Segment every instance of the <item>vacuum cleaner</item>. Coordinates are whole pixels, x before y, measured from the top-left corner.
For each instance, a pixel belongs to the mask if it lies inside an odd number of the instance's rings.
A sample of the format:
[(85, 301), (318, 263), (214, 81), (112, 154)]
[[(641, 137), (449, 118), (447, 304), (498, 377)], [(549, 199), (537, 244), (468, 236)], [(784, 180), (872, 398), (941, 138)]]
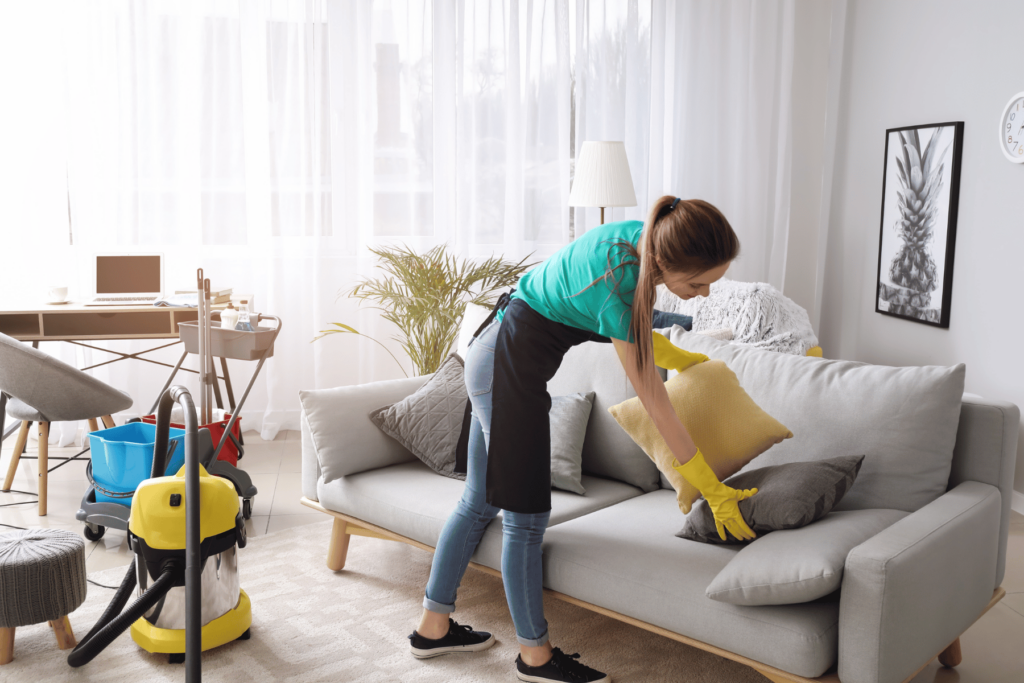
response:
[[(197, 683), (201, 680), (201, 652), (235, 640), (248, 640), (251, 621), (251, 602), (240, 586), (237, 568), (237, 549), (246, 546), (244, 522), (234, 486), (227, 480), (209, 475), (200, 463), (200, 443), (210, 444), (208, 435), (200, 439), (196, 409), (187, 388), (173, 385), (160, 398), (156, 422), (156, 436), (151, 476), (140, 485), (133, 496), (127, 538), (135, 556), (112, 601), (94, 627), (70, 654), (67, 662), (74, 668), (88, 663), (130, 626), (132, 639), (147, 652), (169, 654), (171, 662), (185, 662), (186, 682)], [(181, 404), (185, 419), (185, 465), (173, 476), (162, 476), (167, 464), (170, 415), (173, 402)], [(125, 610), (124, 606), (137, 586), (137, 599)]]

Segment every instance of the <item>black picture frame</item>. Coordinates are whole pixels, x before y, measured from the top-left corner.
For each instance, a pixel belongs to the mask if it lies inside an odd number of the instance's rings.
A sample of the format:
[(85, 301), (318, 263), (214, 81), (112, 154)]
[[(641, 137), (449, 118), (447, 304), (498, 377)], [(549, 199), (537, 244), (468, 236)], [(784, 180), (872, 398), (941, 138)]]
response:
[[(964, 128), (964, 122), (960, 121), (887, 129), (883, 173), (882, 203), (875, 299), (875, 312), (945, 329), (949, 327)], [(945, 251), (936, 250), (941, 239)], [(941, 293), (936, 302), (934, 295), (938, 288)]]

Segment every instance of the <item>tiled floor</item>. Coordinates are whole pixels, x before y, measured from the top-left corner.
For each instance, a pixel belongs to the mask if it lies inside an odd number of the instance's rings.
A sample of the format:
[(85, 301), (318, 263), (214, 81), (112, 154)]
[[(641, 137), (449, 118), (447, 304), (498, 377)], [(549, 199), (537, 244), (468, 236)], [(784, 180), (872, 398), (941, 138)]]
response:
[[(964, 662), (955, 670), (946, 670), (933, 661), (912, 683), (1017, 683), (1024, 668), (1024, 517), (1013, 512), (1010, 533), (1006, 577), (1002, 583), (1008, 595), (965, 634), (962, 640)], [(282, 432), (274, 442), (263, 442), (255, 431), (244, 433), (246, 454), (240, 464), (250, 475), (258, 489), (253, 516), (247, 523), (248, 534), (255, 536), (300, 525), (324, 521), (325, 516), (301, 505), (299, 432)], [(49, 475), (49, 515), (39, 518), (34, 504), (0, 508), (0, 523), (21, 526), (41, 526), (61, 528), (81, 533), (83, 526), (74, 518), (86, 485), (83, 463), (71, 463)], [(87, 542), (87, 569), (93, 571), (129, 564), (131, 557), (123, 532), (109, 530), (99, 542)], [(23, 460), (12, 488), (27, 491), (36, 491), (36, 460)], [(6, 474), (14, 437), (4, 442), (0, 462), (0, 477)], [(0, 505), (28, 498), (18, 494), (0, 494)], [(51, 455), (73, 455), (78, 449), (50, 449)], [(30, 440), (28, 454), (35, 455), (36, 443)]]

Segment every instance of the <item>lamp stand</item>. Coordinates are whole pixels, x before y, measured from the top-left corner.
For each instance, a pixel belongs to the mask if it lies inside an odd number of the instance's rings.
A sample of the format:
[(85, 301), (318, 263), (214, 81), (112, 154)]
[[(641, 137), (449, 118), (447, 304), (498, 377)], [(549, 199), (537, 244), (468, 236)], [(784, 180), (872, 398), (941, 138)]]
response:
[(600, 221), (602, 225), (605, 223), (605, 217), (604, 213), (605, 211), (605, 207), (600, 207), (601, 213), (601, 217)]

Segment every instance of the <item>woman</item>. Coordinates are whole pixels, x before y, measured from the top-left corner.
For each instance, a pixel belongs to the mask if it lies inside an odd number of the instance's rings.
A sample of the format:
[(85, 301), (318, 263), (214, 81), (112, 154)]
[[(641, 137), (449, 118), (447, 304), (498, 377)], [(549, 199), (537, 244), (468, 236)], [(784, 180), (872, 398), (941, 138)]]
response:
[(588, 341), (612, 341), (627, 375), (649, 415), (677, 459), (679, 472), (705, 495), (719, 524), (741, 539), (755, 536), (739, 514), (737, 503), (755, 492), (733, 490), (718, 481), (675, 413), (655, 365), (685, 368), (688, 355), (651, 332), (656, 285), (662, 284), (682, 299), (708, 295), (710, 284), (722, 277), (739, 250), (739, 241), (723, 214), (707, 202), (664, 196), (653, 205), (646, 223), (627, 221), (599, 226), (565, 247), (522, 278), (510, 301), (475, 338), (465, 360), (465, 377), (473, 411), (464, 494), (439, 536), (426, 591), (420, 624), (410, 637), (412, 654), (422, 659), (452, 652), (480, 651), (493, 645), (494, 637), (450, 619), (460, 581), (488, 523), (503, 509), (502, 577), (521, 652), (515, 663), (520, 681), (610, 681), (608, 677), (550, 645), (543, 609), (541, 542), (550, 517), (550, 438), (548, 412), (552, 403), (545, 387), (570, 347)]

